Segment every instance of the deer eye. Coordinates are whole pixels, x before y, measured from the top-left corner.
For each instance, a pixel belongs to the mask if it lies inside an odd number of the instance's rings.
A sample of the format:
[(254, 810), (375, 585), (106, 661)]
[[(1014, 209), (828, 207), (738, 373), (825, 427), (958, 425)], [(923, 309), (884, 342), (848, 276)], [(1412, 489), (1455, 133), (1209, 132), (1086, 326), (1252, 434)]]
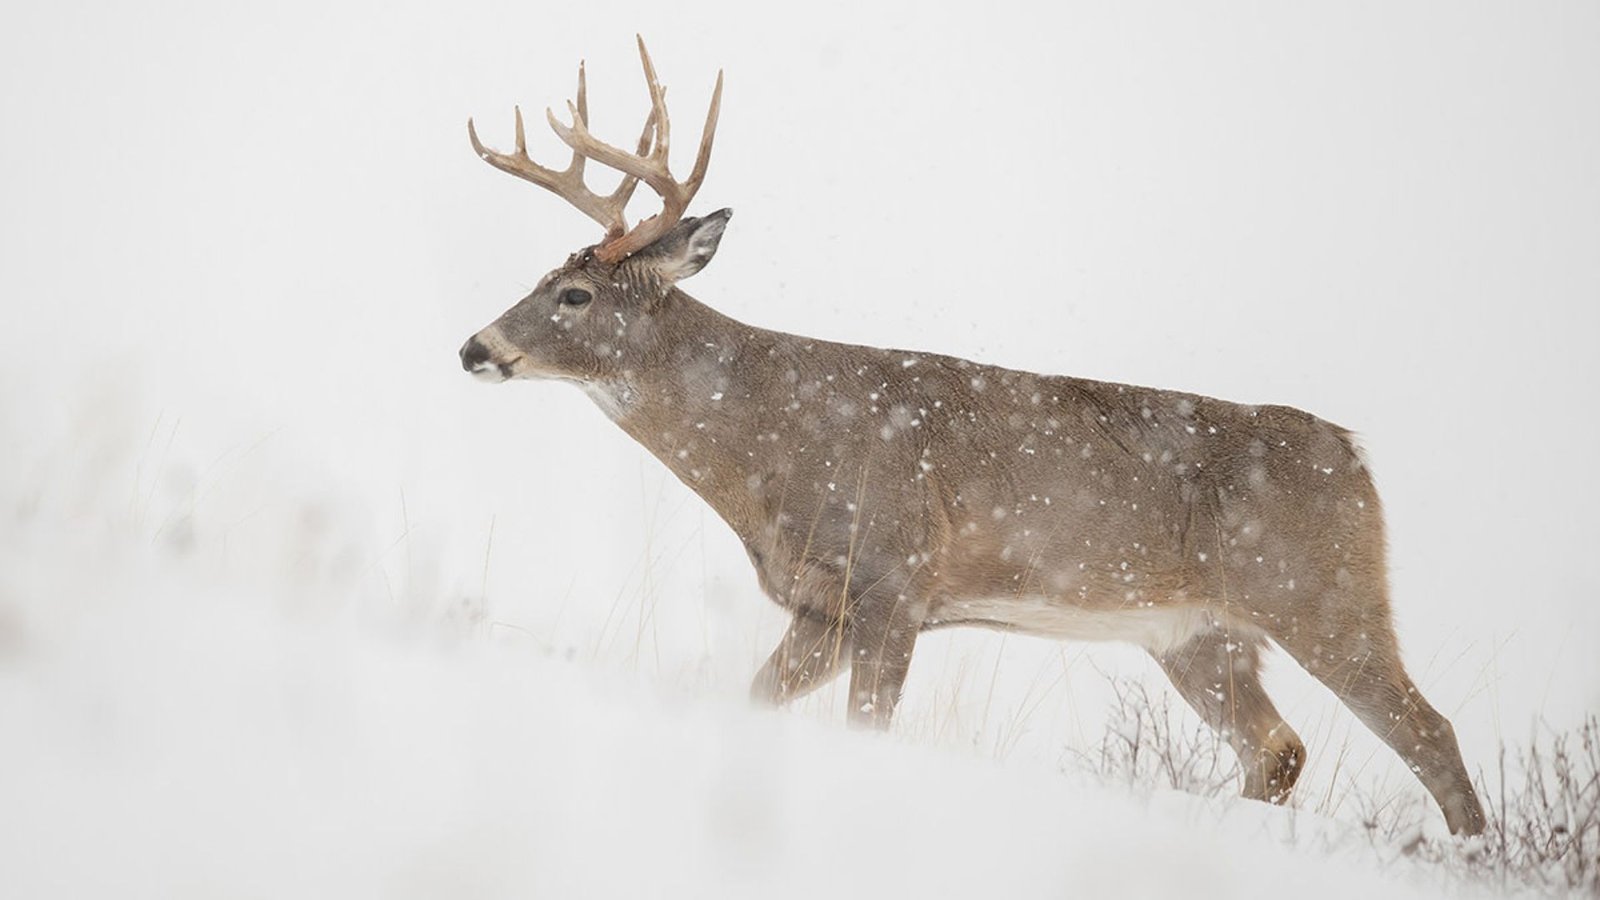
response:
[(588, 303), (592, 298), (592, 294), (587, 290), (580, 288), (568, 288), (560, 295), (560, 304), (576, 307), (582, 306)]

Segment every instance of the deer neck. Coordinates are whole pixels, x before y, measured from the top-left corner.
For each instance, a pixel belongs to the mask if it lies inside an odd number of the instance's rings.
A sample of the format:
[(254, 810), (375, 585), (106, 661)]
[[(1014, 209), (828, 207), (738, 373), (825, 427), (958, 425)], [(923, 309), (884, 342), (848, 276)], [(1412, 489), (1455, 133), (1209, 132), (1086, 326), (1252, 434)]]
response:
[(737, 531), (745, 531), (740, 508), (747, 473), (764, 465), (764, 450), (770, 445), (761, 440), (760, 424), (770, 416), (763, 401), (767, 380), (790, 369), (798, 348), (790, 336), (737, 322), (673, 288), (651, 326), (658, 331), (637, 367), (625, 369), (618, 378), (585, 384), (583, 388), (608, 417), (667, 466), (682, 481), (708, 501)]

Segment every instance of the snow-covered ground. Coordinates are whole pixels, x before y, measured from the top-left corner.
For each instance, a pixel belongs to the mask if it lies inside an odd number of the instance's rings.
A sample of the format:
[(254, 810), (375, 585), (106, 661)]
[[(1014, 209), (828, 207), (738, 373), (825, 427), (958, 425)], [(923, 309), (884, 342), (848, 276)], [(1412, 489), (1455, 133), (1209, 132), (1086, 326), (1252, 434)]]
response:
[(223, 547), (175, 552), (134, 533), (83, 535), (45, 517), (6, 531), (7, 598), (52, 597), (51, 603), (9, 603), (0, 708), (6, 727), (0, 843), (7, 896), (215, 897), (220, 896), (781, 896), (1173, 896), (1256, 896), (1275, 891), (1315, 892), (1332, 884), (1387, 896), (1421, 893), (1419, 871), (1319, 820), (1255, 804), (1207, 802), (1180, 794), (1136, 795), (1033, 765), (1007, 765), (902, 740), (876, 739), (673, 686), (642, 685), (596, 666), (538, 651), (514, 634), (498, 638), (465, 620), (457, 631), (306, 605), (338, 595), (329, 583), (224, 575)]
[[(1108, 726), (1106, 677), (1153, 677), (1143, 653), (963, 631), (922, 640), (899, 723), (888, 738), (845, 732), (837, 690), (778, 714), (745, 707), (745, 684), (783, 627), (727, 529), (575, 391), (558, 385), (480, 386), (459, 371), (455, 348), (593, 234), (587, 220), (473, 158), (462, 125), (508, 145), (511, 104), (560, 106), (585, 56), (597, 131), (626, 136), (645, 108), (631, 34), (643, 31), (682, 119), (696, 118), (720, 65), (729, 79), (705, 206), (739, 210), (715, 262), (686, 288), (731, 315), (770, 327), (1309, 409), (1363, 433), (1388, 509), (1400, 638), (1416, 680), (1456, 725), (1470, 769), (1492, 771), (1500, 744), (1573, 727), (1600, 706), (1595, 504), (1600, 260), (1600, 11), (1591, 3), (1473, 12), (1449, 3), (1342, 5), (1313, 13), (1261, 8), (803, 5), (785, 13), (736, 5), (631, 7), (603, 2), (566, 7), (305, 5), (16, 8), (0, 40), (0, 567), (0, 896), (432, 896), (1057, 895), (1458, 894), (1470, 886), (1362, 832), (1372, 799), (1414, 802), (1422, 791), (1387, 750), (1287, 659), (1275, 659), (1267, 684), (1311, 751), (1294, 809), (1119, 786), (1078, 766)], [(529, 129), (535, 156), (561, 161), (554, 137)]]

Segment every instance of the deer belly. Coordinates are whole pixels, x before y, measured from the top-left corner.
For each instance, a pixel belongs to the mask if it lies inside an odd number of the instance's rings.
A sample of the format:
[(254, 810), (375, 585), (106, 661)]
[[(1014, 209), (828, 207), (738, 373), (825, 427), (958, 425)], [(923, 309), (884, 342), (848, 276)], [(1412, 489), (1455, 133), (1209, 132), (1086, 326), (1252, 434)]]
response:
[(1128, 642), (1158, 652), (1174, 648), (1210, 625), (1203, 610), (1191, 607), (1086, 608), (1069, 605), (1059, 600), (1041, 596), (1014, 596), (998, 598), (952, 600), (942, 604), (932, 618), (941, 623), (983, 625), (1012, 629), (1039, 636), (1060, 639)]

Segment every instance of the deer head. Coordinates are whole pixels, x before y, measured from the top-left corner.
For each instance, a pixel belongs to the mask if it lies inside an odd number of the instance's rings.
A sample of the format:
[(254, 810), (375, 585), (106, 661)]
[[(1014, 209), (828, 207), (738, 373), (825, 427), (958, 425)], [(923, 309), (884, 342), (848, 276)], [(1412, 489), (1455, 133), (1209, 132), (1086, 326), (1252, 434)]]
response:
[[(646, 364), (659, 347), (655, 319), (669, 308), (673, 285), (701, 269), (714, 254), (732, 210), (724, 209), (698, 219), (684, 216), (706, 173), (720, 108), (722, 77), (719, 72), (694, 167), (682, 183), (669, 172), (670, 124), (662, 88), (641, 37), (638, 46), (653, 107), (633, 153), (599, 141), (589, 132), (585, 74), (580, 63), (576, 103), (568, 103), (571, 124), (564, 124), (547, 109), (549, 126), (574, 152), (567, 168), (557, 172), (532, 161), (527, 153), (521, 112), (515, 111), (515, 152), (499, 153), (482, 145), (469, 118), (468, 130), (473, 149), (490, 165), (556, 193), (605, 228), (601, 242), (572, 254), (565, 263), (543, 277), (533, 291), (465, 343), (460, 352), (463, 368), (482, 379), (499, 382), (513, 378), (558, 378), (590, 385)], [(662, 198), (662, 211), (628, 228), (624, 208), (641, 180)], [(584, 169), (590, 159), (624, 174), (613, 193), (601, 197), (585, 186)]]

